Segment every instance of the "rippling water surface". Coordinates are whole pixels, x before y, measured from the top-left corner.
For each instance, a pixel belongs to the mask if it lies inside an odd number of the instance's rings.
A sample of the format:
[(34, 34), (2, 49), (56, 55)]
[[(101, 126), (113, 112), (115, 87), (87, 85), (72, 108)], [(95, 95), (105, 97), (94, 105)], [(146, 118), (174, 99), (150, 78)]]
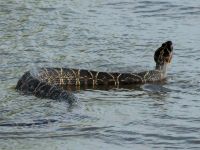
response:
[[(194, 0), (111, 0), (66, 0), (31, 0), (27, 1), (19, 0), (0, 0), (0, 118), (0, 149), (71, 149), (119, 149), (146, 149), (200, 149), (200, 143), (200, 52), (199, 43), (200, 37), (200, 0)], [(39, 67), (66, 67), (90, 69), (102, 71), (134, 71), (152, 69), (155, 65), (153, 59), (153, 53), (165, 40), (172, 40), (174, 44), (174, 58), (168, 72), (168, 78), (166, 82), (161, 84), (148, 84), (135, 87), (131, 89), (120, 89), (100, 90), (88, 89), (74, 92), (80, 101), (77, 106), (70, 106), (65, 102), (58, 102), (47, 99), (40, 99), (33, 96), (27, 96), (17, 93), (14, 89), (17, 81), (25, 71)]]

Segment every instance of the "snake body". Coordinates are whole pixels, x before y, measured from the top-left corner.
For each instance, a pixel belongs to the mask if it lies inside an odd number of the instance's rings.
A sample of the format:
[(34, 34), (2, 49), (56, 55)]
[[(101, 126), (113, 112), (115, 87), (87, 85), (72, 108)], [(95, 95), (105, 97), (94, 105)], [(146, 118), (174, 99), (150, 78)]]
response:
[(89, 85), (93, 86), (104, 85), (112, 85), (116, 86), (129, 84), (140, 83), (152, 82), (161, 80), (164, 76), (160, 70), (154, 70), (137, 73), (125, 73), (109, 72), (111, 73), (105, 72), (101, 72), (86, 70), (79, 69), (59, 68), (42, 68), (39, 74), (38, 79), (41, 81), (46, 82), (49, 84), (57, 85), (62, 86), (84, 86)]
[(94, 87), (102, 85), (107, 86), (112, 85), (116, 87), (121, 85), (136, 84), (141, 84), (149, 82), (155, 82), (163, 80), (166, 76), (166, 64), (170, 62), (172, 57), (172, 53), (173, 49), (171, 40), (167, 42), (163, 43), (161, 47), (157, 49), (154, 55), (154, 59), (156, 63), (156, 68), (153, 70), (136, 73), (129, 73), (107, 72), (103, 72), (93, 71), (81, 69), (61, 68), (39, 68), (37, 74), (34, 74), (29, 71), (25, 72), (18, 82), (16, 88), (17, 90), (22, 91), (26, 94), (32, 94), (38, 97), (45, 98), (55, 99), (60, 100), (64, 99), (69, 101), (71, 103), (76, 99), (74, 95), (66, 90), (62, 88), (75, 86), (77, 87), (90, 86)]

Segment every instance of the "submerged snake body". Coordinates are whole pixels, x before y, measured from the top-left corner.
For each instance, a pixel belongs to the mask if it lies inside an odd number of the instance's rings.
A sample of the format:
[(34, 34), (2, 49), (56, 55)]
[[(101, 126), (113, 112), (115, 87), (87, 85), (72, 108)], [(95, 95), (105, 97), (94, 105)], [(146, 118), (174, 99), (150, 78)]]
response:
[(24, 74), (19, 80), (16, 86), (16, 88), (18, 91), (22, 91), (25, 94), (32, 94), (36, 96), (37, 97), (44, 98), (48, 98), (58, 100), (66, 100), (70, 103), (72, 103), (76, 102), (77, 98), (71, 93), (65, 90), (64, 90), (60, 87), (56, 85), (52, 85), (38, 79), (37, 77), (33, 76), (31, 72), (29, 71), (28, 71), (24, 73)]
[(26, 94), (32, 94), (38, 97), (45, 98), (55, 99), (60, 100), (64, 99), (71, 103), (76, 100), (75, 96), (71, 93), (63, 89), (64, 88), (76, 86), (77, 87), (90, 86), (95, 87), (101, 85), (107, 86), (112, 85), (118, 87), (121, 85), (136, 84), (140, 84), (150, 82), (162, 81), (165, 77), (166, 69), (166, 64), (170, 62), (172, 57), (172, 51), (173, 49), (171, 40), (166, 42), (167, 43), (163, 43), (161, 47), (155, 52), (154, 59), (156, 63), (156, 69), (148, 71), (136, 73), (120, 73), (114, 72), (112, 73), (92, 71), (80, 69), (58, 68), (40, 68), (35, 74), (30, 71), (26, 72), (20, 79), (17, 84), (16, 89)]

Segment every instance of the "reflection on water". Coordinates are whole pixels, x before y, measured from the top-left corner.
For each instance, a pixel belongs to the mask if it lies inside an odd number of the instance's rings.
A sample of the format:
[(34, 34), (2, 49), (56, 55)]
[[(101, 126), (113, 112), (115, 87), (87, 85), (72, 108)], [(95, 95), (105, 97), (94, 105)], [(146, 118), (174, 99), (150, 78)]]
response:
[[(72, 1), (61, 0), (57, 1), (24, 1), (0, 0), (0, 121), (0, 149), (61, 149), (65, 148), (74, 149), (133, 149), (188, 149), (199, 149), (200, 142), (199, 137), (199, 113), (199, 90), (199, 46), (200, 32), (199, 28), (200, 20), (200, 2), (196, 0), (191, 1), (185, 0), (151, 0), (137, 0), (85, 1), (76, 0)], [(154, 68), (153, 53), (162, 42), (172, 40), (174, 44), (174, 55), (173, 62), (168, 71), (168, 79), (164, 83), (140, 85), (116, 88), (103, 87), (86, 89), (75, 89), (74, 94), (79, 97), (80, 101), (76, 106), (70, 107), (66, 102), (57, 102), (47, 99), (39, 99), (33, 96), (28, 96), (15, 92), (14, 87), (18, 79), (25, 71), (39, 67), (65, 67), (78, 68), (102, 71), (112, 71), (129, 72), (145, 70)]]

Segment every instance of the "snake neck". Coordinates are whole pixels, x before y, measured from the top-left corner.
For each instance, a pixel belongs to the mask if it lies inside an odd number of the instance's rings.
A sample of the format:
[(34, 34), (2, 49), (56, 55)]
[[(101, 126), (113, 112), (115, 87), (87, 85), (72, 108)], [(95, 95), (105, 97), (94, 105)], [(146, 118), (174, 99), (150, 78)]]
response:
[(162, 65), (158, 64), (156, 64), (155, 70), (157, 70), (161, 71), (161, 72), (164, 76), (165, 78), (167, 75), (167, 64), (166, 63)]

